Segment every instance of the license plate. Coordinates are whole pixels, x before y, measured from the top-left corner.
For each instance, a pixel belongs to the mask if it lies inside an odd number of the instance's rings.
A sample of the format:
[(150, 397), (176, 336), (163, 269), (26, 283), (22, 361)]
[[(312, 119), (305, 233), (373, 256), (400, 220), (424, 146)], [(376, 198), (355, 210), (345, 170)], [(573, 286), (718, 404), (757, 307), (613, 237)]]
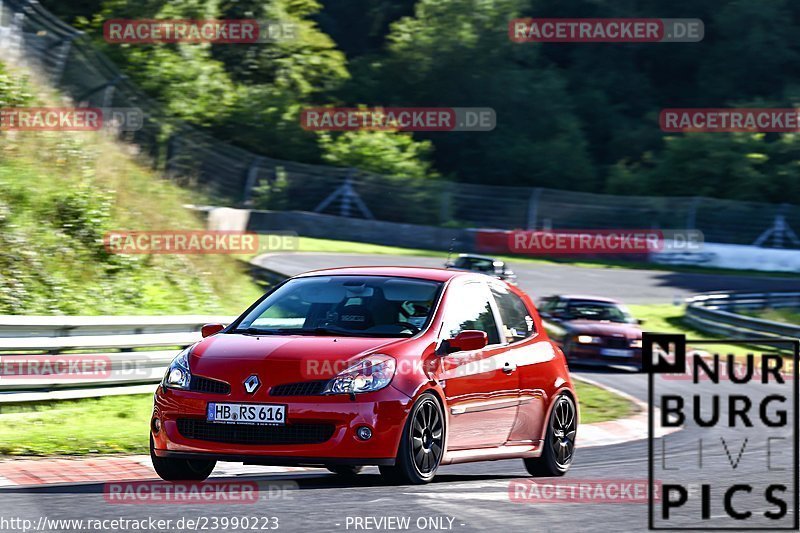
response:
[(623, 349), (603, 348), (600, 353), (605, 356), (622, 357), (633, 357), (633, 350)]
[(209, 403), (207, 411), (207, 421), (215, 423), (234, 424), (279, 425), (284, 425), (286, 417), (286, 406), (275, 404), (218, 403)]

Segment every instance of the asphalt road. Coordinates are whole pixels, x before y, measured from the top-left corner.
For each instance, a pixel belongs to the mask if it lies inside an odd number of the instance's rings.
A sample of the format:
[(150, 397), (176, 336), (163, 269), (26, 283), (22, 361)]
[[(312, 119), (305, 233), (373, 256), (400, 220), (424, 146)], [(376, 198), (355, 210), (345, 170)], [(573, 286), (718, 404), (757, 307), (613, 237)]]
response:
[[(345, 484), (323, 471), (282, 475), (250, 476), (236, 479), (258, 482), (263, 493), (272, 493), (272, 497), (251, 505), (236, 505), (213, 503), (184, 505), (120, 505), (104, 500), (102, 483), (24, 491), (6, 491), (0, 494), (2, 516), (29, 518), (35, 523), (43, 516), (52, 519), (143, 519), (149, 517), (176, 520), (181, 518), (213, 520), (220, 517), (277, 517), (282, 531), (363, 531), (368, 529), (355, 527), (356, 519), (391, 517), (410, 518), (412, 527), (403, 531), (440, 530), (472, 532), (477, 531), (643, 531), (647, 529), (647, 503), (592, 502), (576, 503), (534, 501), (512, 502), (509, 496), (509, 483), (527, 477), (521, 459), (443, 467), (434, 482), (425, 486), (388, 486), (383, 484), (375, 469), (368, 469), (353, 482)], [(766, 448), (764, 439), (758, 439), (759, 430), (735, 431), (726, 435), (728, 451), (721, 447), (716, 435), (688, 423), (686, 428), (665, 438), (669, 468), (695, 463), (699, 438), (705, 441), (703, 480), (714, 484), (710, 526), (723, 520), (725, 516), (719, 486), (742, 481), (760, 486), (787, 476), (786, 472), (771, 472), (766, 469)], [(647, 440), (641, 440), (619, 445), (577, 450), (574, 465), (565, 479), (572, 482), (591, 480), (602, 482), (612, 480), (644, 483), (647, 478)], [(591, 378), (616, 386), (644, 399), (647, 389), (645, 375), (594, 371)], [(735, 502), (739, 508), (760, 512), (771, 508), (758, 492), (751, 497), (737, 496)], [(443, 518), (444, 528), (418, 528), (416, 522)], [(681, 394), (689, 390), (686, 381), (669, 381), (666, 387)], [(678, 472), (679, 480), (701, 480), (696, 474)], [(739, 455), (745, 435), (751, 440)], [(732, 385), (715, 385), (723, 390), (731, 390)], [(654, 446), (660, 451), (661, 442), (659, 438)]]
[[(527, 479), (521, 459), (443, 467), (433, 483), (423, 486), (384, 486), (375, 468), (368, 469), (354, 481), (346, 484), (324, 471), (244, 477), (236, 480), (257, 482), (266, 498), (252, 505), (217, 503), (170, 505), (123, 505), (106, 502), (103, 484), (58, 487), (28, 491), (8, 490), (0, 492), (0, 518), (29, 518), (35, 527), (42, 516), (51, 519), (172, 519), (169, 530), (196, 529), (192, 527), (175, 528), (177, 519), (207, 520), (205, 531), (241, 531), (245, 528), (214, 528), (216, 517), (278, 517), (280, 531), (358, 531), (381, 530), (420, 531), (506, 531), (510, 532), (643, 531), (647, 529), (648, 504), (644, 503), (611, 503), (594, 500), (578, 503), (536, 501), (512, 502), (508, 491), (512, 480)], [(688, 505), (695, 513), (681, 524), (705, 528), (715, 525), (727, 526), (722, 491), (731, 483), (750, 483), (758, 488), (750, 495), (738, 494), (733, 501), (739, 510), (750, 509), (760, 521), (733, 525), (764, 525), (763, 512), (776, 507), (763, 498), (763, 485), (782, 480), (795, 469), (777, 470), (790, 456), (791, 440), (779, 441), (780, 445), (767, 454), (767, 430), (759, 427), (712, 431), (698, 427), (690, 419), (683, 430), (655, 441), (654, 447), (667, 458), (655, 461), (656, 479), (711, 483), (712, 498), (708, 521), (699, 526), (698, 487), (692, 488)], [(519, 272), (523, 288), (544, 287), (546, 292), (587, 292), (615, 296), (631, 301), (670, 301), (676, 292), (731, 287), (759, 290), (778, 281), (759, 279), (748, 287), (723, 277), (613, 270), (538, 265)], [(645, 439), (614, 446), (581, 449), (579, 431), (575, 463), (565, 479), (574, 482), (587, 480), (645, 482), (648, 475), (648, 447)], [(659, 389), (685, 396), (744, 391), (754, 404), (767, 392), (765, 385), (702, 384), (697, 391), (688, 380), (659, 381)], [(286, 273), (351, 262), (347, 256), (304, 255), (300, 257), (271, 256), (267, 266), (286, 269)], [(648, 387), (645, 375), (610, 371), (590, 371), (591, 377), (646, 401)], [(396, 529), (374, 521), (390, 517), (410, 520), (408, 529)], [(398, 258), (374, 257), (369, 263), (396, 263)], [(268, 520), (250, 524), (250, 530), (265, 531), (259, 526), (275, 524)], [(405, 257), (403, 264), (430, 264), (426, 260)], [(791, 482), (787, 496), (790, 515), (794, 517)], [(46, 530), (50, 531), (81, 530), (74, 526)], [(702, 473), (692, 471), (702, 456)], [(790, 437), (789, 431), (775, 430), (780, 437)], [(0, 529), (21, 531), (1, 522)], [(742, 449), (743, 438), (748, 437), (748, 444)], [(82, 530), (97, 530), (85, 525)]]
[[(641, 270), (622, 268), (586, 268), (563, 264), (510, 263), (517, 276), (520, 286), (534, 298), (560, 293), (587, 294), (615, 298), (631, 304), (668, 303), (696, 293), (723, 290), (752, 291), (800, 291), (800, 277), (779, 278), (672, 272), (655, 270)], [(316, 269), (349, 266), (413, 266), (442, 267), (444, 261), (440, 258), (380, 255), (309, 253), (286, 253), (282, 254), (267, 254), (257, 257), (254, 262), (266, 268), (288, 275), (294, 275)]]

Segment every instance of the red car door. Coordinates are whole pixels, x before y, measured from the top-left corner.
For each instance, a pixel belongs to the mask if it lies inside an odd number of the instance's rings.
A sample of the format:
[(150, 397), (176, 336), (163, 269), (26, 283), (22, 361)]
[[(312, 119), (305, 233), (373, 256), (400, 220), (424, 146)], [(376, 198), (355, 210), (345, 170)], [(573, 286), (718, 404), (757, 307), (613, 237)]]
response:
[(484, 331), (488, 338), (488, 345), (480, 350), (452, 353), (442, 357), (441, 377), (448, 404), (448, 449), (454, 450), (502, 445), (507, 441), (516, 418), (519, 382), (518, 373), (509, 358), (509, 350), (501, 334), (497, 307), (484, 281), (471, 280), (466, 282), (456, 282), (448, 288), (440, 339), (451, 339), (461, 331), (472, 330)]
[(534, 318), (535, 311), (531, 302), (515, 292), (507, 285), (501, 282), (491, 282), (491, 291), (499, 310), (502, 331), (509, 351), (508, 358), (517, 369), (520, 393), (516, 420), (509, 439), (510, 444), (529, 444), (539, 440), (542, 433), (547, 415), (546, 407), (549, 400), (545, 393), (558, 378), (550, 373), (546, 364), (558, 355), (546, 336), (537, 333), (537, 322)]

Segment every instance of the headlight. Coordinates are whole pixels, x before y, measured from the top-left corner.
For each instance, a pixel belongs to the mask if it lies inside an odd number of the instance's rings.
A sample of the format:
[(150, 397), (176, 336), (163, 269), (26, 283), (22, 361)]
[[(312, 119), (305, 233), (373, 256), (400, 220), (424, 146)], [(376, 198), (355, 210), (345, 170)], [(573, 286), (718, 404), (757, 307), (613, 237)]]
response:
[(179, 353), (170, 364), (162, 382), (163, 386), (170, 388), (188, 390), (190, 385), (191, 375), (189, 368), (189, 354), (192, 347), (189, 347)]
[(396, 369), (396, 362), (394, 358), (388, 355), (376, 354), (367, 357), (346, 369), (328, 382), (324, 390), (324, 394), (341, 394), (370, 392), (385, 388), (391, 381)]
[(642, 339), (633, 339), (630, 344), (631, 347), (634, 348), (642, 348)]
[(576, 338), (577, 342), (583, 344), (598, 344), (602, 343), (602, 339), (600, 337), (585, 335), (578, 335)]

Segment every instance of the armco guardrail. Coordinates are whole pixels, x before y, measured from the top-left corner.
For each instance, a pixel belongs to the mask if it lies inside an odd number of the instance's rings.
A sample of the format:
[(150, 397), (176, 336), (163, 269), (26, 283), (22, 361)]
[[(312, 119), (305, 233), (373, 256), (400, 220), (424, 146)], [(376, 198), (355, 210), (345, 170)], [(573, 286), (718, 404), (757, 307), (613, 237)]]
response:
[(91, 373), (84, 376), (72, 374), (67, 378), (56, 375), (47, 376), (15, 375), (11, 372), (0, 371), (0, 401), (13, 401), (14, 392), (45, 392), (54, 390), (149, 384), (156, 383), (160, 380), (168, 364), (180, 349), (199, 340), (201, 325), (208, 323), (230, 323), (235, 317), (193, 315), (189, 316), (122, 316), (106, 317), (0, 316), (0, 369), (4, 369), (3, 361), (15, 356), (43, 354), (55, 358), (61, 355), (101, 356), (110, 364), (101, 377)]
[(226, 317), (199, 315), (161, 316), (44, 316), (0, 315), (0, 339), (27, 337), (103, 336), (196, 332), (205, 323), (224, 321), (230, 322), (234, 317)]
[(800, 308), (800, 292), (786, 292), (784, 293), (715, 293), (698, 295), (687, 299), (685, 318), (689, 324), (705, 332), (731, 337), (756, 339), (791, 338), (800, 338), (800, 325), (776, 322), (739, 314), (738, 310), (753, 310), (771, 308)]

